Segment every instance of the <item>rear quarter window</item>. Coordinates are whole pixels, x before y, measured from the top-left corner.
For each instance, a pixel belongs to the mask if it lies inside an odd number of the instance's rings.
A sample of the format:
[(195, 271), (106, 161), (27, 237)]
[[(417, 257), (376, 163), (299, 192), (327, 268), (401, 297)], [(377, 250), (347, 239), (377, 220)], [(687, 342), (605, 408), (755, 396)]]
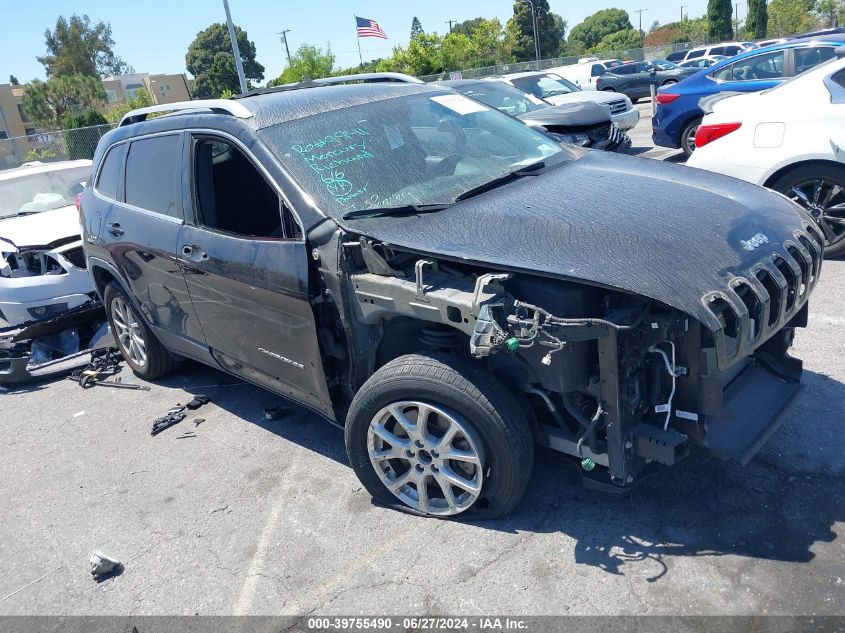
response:
[(126, 161), (125, 192), (126, 203), (140, 208), (182, 219), (181, 190), (182, 158), (182, 135), (167, 135), (136, 140), (131, 143)]
[(95, 186), (96, 191), (105, 197), (115, 200), (122, 200), (119, 190), (120, 178), (123, 169), (126, 153), (127, 145), (124, 143), (112, 147), (108, 150), (103, 160), (101, 168)]
[(706, 49), (700, 49), (698, 50), (693, 50), (689, 52), (686, 59), (693, 59), (698, 58), (704, 56), (705, 52)]

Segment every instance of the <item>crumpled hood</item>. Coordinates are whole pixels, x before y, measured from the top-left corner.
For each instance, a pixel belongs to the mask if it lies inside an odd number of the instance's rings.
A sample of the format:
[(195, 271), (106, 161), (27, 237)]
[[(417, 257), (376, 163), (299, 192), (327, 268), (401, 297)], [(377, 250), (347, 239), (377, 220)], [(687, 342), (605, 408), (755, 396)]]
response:
[(74, 236), (81, 237), (78, 212), (73, 205), (61, 208), (18, 217), (0, 220), (0, 241), (8, 242), (20, 249), (25, 247), (40, 246), (46, 246), (58, 240)]
[(579, 126), (594, 125), (611, 121), (607, 108), (589, 101), (581, 101), (553, 106), (522, 114), (516, 117), (526, 122), (538, 123), (542, 125), (557, 126)]
[[(505, 268), (589, 282), (649, 297), (681, 310), (715, 329), (720, 327), (702, 299), (709, 292), (726, 290), (733, 277), (749, 275), (749, 267), (778, 253), (785, 254), (783, 242), (812, 222), (793, 202), (761, 187), (685, 166), (603, 152), (587, 151), (582, 158), (537, 176), (526, 177), (441, 211), (414, 216), (339, 221), (346, 229), (398, 247)], [(754, 238), (762, 233), (767, 242)]]
[(546, 100), (556, 105), (571, 103), (594, 102), (609, 107), (610, 102), (625, 100), (625, 95), (619, 93), (590, 90), (591, 91), (582, 91), (548, 97)]

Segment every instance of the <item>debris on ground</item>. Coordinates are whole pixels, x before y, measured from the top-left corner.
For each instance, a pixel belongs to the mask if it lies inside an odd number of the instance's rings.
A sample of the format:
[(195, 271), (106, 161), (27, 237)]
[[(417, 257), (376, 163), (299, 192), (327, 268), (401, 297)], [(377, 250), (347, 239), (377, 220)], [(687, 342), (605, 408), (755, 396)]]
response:
[(91, 568), (91, 573), (95, 580), (100, 581), (112, 575), (119, 575), (123, 570), (123, 564), (114, 557), (106, 553), (99, 549), (95, 549), (92, 553), (90, 560)]
[(197, 418), (193, 420), (195, 427), (199, 426), (201, 423), (205, 422), (205, 419), (203, 418)]
[(176, 437), (176, 439), (184, 439), (188, 438), (197, 437), (196, 433), (192, 431), (187, 431), (181, 435)]
[(210, 398), (206, 395), (201, 394), (193, 395), (193, 399), (185, 405), (187, 409), (191, 410), (195, 410), (206, 404), (210, 402)]
[(177, 406), (171, 409), (163, 416), (156, 419), (153, 424), (151, 435), (154, 436), (182, 421), (187, 416), (184, 412), (185, 406), (177, 404)]
[(98, 385), (102, 386), (122, 389), (143, 390), (150, 391), (149, 386), (132, 383), (123, 383), (120, 376), (113, 380), (107, 380), (122, 371), (122, 357), (116, 349), (112, 348), (94, 350), (91, 355), (91, 362), (83, 369), (73, 371), (68, 379), (77, 382), (83, 388), (90, 388)]
[(290, 411), (288, 407), (278, 406), (272, 406), (264, 409), (264, 415), (265, 419), (271, 421), (280, 419), (286, 416)]

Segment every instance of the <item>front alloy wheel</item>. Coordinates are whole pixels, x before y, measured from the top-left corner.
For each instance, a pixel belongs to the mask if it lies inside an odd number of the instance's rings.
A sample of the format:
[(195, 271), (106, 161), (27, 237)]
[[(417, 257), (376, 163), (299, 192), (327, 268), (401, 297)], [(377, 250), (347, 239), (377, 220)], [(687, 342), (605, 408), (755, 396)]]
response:
[(371, 420), (368, 435), (368, 449), (370, 461), (384, 486), (404, 504), (429, 515), (448, 516), (459, 514), (474, 504), (480, 495), (483, 483), (483, 466), (482, 443), (470, 426), (460, 415), (444, 408), (416, 401), (400, 401), (383, 408)]
[(115, 338), (124, 356), (129, 359), (140, 368), (146, 367), (147, 361), (146, 345), (140, 325), (132, 309), (123, 298), (118, 296), (111, 301), (111, 315)]

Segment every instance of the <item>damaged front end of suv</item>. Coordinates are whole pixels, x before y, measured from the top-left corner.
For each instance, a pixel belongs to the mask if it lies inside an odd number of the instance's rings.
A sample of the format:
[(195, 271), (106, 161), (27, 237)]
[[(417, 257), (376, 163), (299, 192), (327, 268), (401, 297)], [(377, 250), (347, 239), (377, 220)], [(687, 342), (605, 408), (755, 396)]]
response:
[[(807, 300), (818, 279), (823, 257), (823, 237), (803, 214), (781, 198), (764, 194), (773, 207), (761, 213), (741, 211), (759, 193), (744, 186), (721, 204), (732, 207), (725, 213), (701, 210), (717, 226), (716, 213), (724, 220), (723, 229), (701, 228), (698, 239), (678, 252), (687, 223), (664, 226), (665, 235), (653, 235), (651, 225), (636, 229), (638, 210), (629, 204), (603, 210), (602, 217), (552, 201), (568, 186), (547, 176), (497, 193), (497, 198), (413, 217), (348, 221), (349, 232), (322, 227), (312, 234), (319, 263), (338, 261), (339, 271), (320, 268), (327, 289), (316, 308), (325, 327), (320, 339), (327, 356), (345, 339), (353, 357), (337, 354), (323, 362), (340, 373), (334, 386), (351, 394), (375, 369), (402, 355), (431, 351), (461, 357), (480, 365), (517, 394), (529, 417), (536, 442), (579, 460), (587, 483), (620, 491), (635, 484), (641, 476), (660, 466), (672, 466), (687, 456), (693, 443), (720, 457), (746, 464), (778, 427), (781, 413), (797, 392), (803, 364), (787, 354), (796, 328), (807, 325)], [(593, 160), (587, 157), (566, 168), (575, 181), (585, 181)], [(668, 165), (681, 186), (696, 184), (699, 174)], [(497, 208), (512, 215), (510, 227), (497, 232)], [(628, 230), (612, 231), (613, 223), (630, 224)], [(698, 192), (712, 203), (717, 195)], [(527, 204), (542, 192), (548, 198)]]

